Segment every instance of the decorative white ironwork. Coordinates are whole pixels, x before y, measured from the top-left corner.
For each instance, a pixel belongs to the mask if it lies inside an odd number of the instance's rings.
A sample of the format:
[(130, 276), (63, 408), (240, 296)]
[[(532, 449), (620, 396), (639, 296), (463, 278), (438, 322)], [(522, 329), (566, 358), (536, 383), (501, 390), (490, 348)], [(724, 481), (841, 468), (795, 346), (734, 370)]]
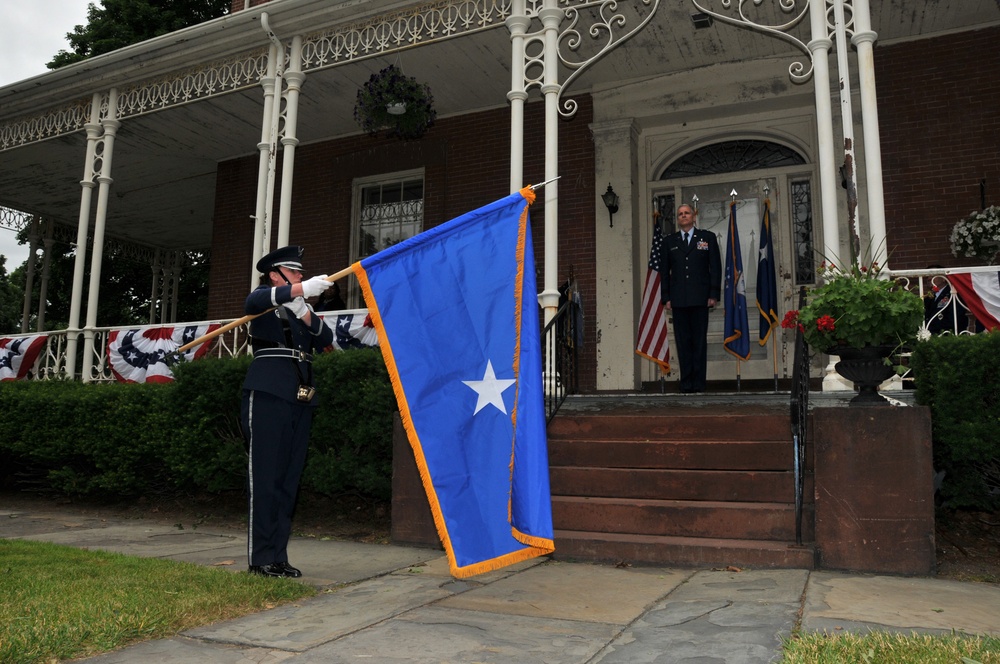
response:
[(511, 0), (463, 0), (439, 2), (380, 16), (370, 20), (328, 30), (305, 36), (303, 43), (304, 70), (308, 71), (386, 54), (411, 47), (503, 26), (506, 18), (510, 13)]
[[(570, 59), (560, 48), (558, 54), (560, 62), (573, 71), (560, 86), (559, 96), (561, 100), (559, 112), (563, 117), (572, 117), (577, 112), (577, 104), (575, 100), (563, 98), (563, 94), (584, 71), (644, 28), (656, 13), (660, 0), (639, 0), (641, 4), (649, 8), (647, 15), (643, 18), (630, 30), (623, 32), (628, 23), (628, 18), (619, 11), (619, 0), (560, 0), (560, 4), (564, 6), (566, 18), (570, 20), (570, 25), (561, 31), (558, 40), (560, 47), (564, 45), (570, 52), (577, 53), (585, 41), (582, 33), (577, 27), (582, 18), (592, 18), (593, 21), (585, 31), (590, 38), (600, 44), (596, 53), (583, 60)], [(542, 36), (534, 36), (525, 41), (539, 41)], [(538, 58), (533, 58), (529, 61), (533, 64), (541, 64)], [(542, 84), (538, 79), (533, 79), (531, 83)], [(637, 15), (641, 15), (636, 8)]]
[(172, 75), (122, 88), (118, 94), (119, 119), (137, 116), (163, 109), (244, 89), (258, 84), (266, 68), (267, 48), (261, 48), (242, 56), (214, 62), (198, 67), (194, 67)]
[(66, 106), (50, 110), (40, 114), (11, 121), (0, 125), (0, 151), (53, 138), (80, 130), (84, 125), (90, 116), (90, 100), (75, 100)]
[[(356, 61), (388, 54), (423, 44), (428, 44), (503, 26), (510, 12), (511, 0), (445, 0), (416, 7), (412, 9), (309, 34), (303, 37), (303, 72), (316, 71)], [(267, 46), (261, 46), (245, 54), (196, 66), (170, 75), (120, 88), (117, 118), (121, 120), (257, 86), (267, 72)], [(90, 116), (90, 101), (80, 100), (67, 106), (0, 124), (0, 151), (83, 130)]]
[(32, 214), (6, 207), (0, 206), (0, 227), (19, 232), (30, 225), (35, 217)]
[[(721, 0), (722, 8), (731, 13), (722, 13), (708, 8), (706, 0), (690, 0), (699, 11), (711, 16), (720, 21), (764, 33), (781, 39), (791, 44), (803, 52), (807, 59), (807, 64), (801, 61), (793, 62), (788, 69), (791, 80), (797, 83), (804, 83), (811, 78), (813, 70), (812, 54), (806, 42), (791, 34), (790, 31), (797, 27), (809, 13), (809, 0), (777, 0), (778, 6), (782, 13), (789, 17), (787, 21), (768, 25), (764, 19), (751, 16), (751, 10), (759, 8), (765, 0)], [(736, 5), (736, 17), (731, 14), (734, 4)], [(829, 32), (832, 32), (832, 22), (830, 22)]]

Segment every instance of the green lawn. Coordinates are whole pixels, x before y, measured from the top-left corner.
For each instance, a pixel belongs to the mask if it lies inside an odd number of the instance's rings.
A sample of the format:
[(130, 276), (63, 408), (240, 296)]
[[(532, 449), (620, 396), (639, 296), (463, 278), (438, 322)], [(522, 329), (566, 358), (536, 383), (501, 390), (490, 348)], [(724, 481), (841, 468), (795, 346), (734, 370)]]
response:
[(785, 641), (783, 662), (797, 664), (995, 664), (1000, 663), (1000, 638), (957, 635), (935, 636), (924, 634), (901, 635), (885, 632), (875, 632), (863, 635), (850, 633), (801, 635)]
[(166, 637), (189, 628), (241, 616), (314, 595), (314, 588), (288, 579), (272, 579), (169, 560), (140, 558), (107, 552), (84, 550), (40, 542), (0, 539), (0, 664), (25, 664), (95, 655), (143, 640)]

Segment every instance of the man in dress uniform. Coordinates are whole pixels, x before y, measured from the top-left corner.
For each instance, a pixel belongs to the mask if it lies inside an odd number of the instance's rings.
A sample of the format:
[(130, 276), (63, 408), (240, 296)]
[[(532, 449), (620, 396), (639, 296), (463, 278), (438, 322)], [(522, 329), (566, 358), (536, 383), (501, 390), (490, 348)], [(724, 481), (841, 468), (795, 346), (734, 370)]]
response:
[(661, 300), (666, 309), (672, 311), (674, 332), (680, 368), (680, 391), (684, 393), (703, 392), (706, 386), (707, 362), (707, 333), (710, 308), (714, 307), (720, 297), (722, 274), (721, 259), (717, 238), (713, 233), (695, 228), (696, 212), (690, 205), (680, 205), (677, 212), (678, 231), (667, 236), (662, 247)]
[(260, 315), (249, 323), (254, 358), (244, 380), (241, 419), (249, 456), (247, 488), (249, 513), (248, 524), (248, 561), (250, 573), (274, 577), (300, 577), (302, 572), (288, 563), (287, 548), (300, 478), (304, 467), (316, 398), (311, 364), (312, 354), (332, 348), (333, 333), (312, 310), (305, 300), (319, 295), (332, 285), (322, 274), (303, 281), (301, 260), (303, 249), (297, 246), (286, 246), (269, 253), (258, 261), (256, 268), (262, 274), (261, 285), (250, 294), (245, 303), (245, 314)]

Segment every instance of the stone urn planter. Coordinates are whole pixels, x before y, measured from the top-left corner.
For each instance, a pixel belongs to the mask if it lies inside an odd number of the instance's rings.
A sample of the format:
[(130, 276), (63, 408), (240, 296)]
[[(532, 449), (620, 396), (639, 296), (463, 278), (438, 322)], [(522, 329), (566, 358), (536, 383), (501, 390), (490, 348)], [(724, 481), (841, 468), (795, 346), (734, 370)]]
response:
[(884, 361), (893, 354), (895, 347), (887, 345), (857, 347), (836, 347), (829, 350), (828, 354), (841, 357), (834, 367), (839, 374), (856, 385), (860, 391), (850, 402), (850, 406), (890, 406), (889, 401), (879, 393), (879, 385), (895, 374), (895, 369)]

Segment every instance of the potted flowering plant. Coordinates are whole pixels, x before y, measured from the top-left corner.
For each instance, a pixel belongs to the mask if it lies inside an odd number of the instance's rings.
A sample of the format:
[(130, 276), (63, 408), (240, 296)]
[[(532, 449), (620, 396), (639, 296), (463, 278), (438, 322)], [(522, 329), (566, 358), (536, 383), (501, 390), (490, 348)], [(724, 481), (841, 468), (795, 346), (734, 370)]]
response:
[(835, 368), (842, 375), (860, 386), (861, 392), (852, 403), (886, 402), (877, 392), (878, 385), (896, 372), (888, 358), (900, 347), (914, 340), (923, 321), (924, 309), (921, 298), (893, 281), (880, 277), (881, 267), (875, 262), (865, 265), (854, 262), (845, 268), (823, 262), (820, 271), (824, 283), (811, 291), (807, 305), (798, 311), (788, 311), (782, 323), (782, 328), (800, 330), (806, 342), (814, 350), (841, 357)]
[(830, 354), (838, 354), (837, 350), (845, 347), (886, 346), (895, 347), (913, 340), (923, 321), (923, 305), (920, 297), (891, 281), (880, 277), (881, 268), (875, 261), (868, 265), (852, 264), (845, 269), (824, 262), (819, 270), (824, 283), (811, 291), (807, 305), (800, 311), (789, 311), (781, 325), (786, 328), (801, 329), (809, 347)]
[(437, 112), (432, 108), (433, 100), (429, 87), (412, 77), (407, 77), (394, 65), (390, 65), (370, 77), (369, 81), (358, 91), (354, 113), (355, 121), (371, 136), (375, 136), (383, 129), (388, 129), (388, 136), (404, 140), (420, 138), (433, 123)]
[(950, 235), (951, 251), (957, 257), (975, 258), (983, 260), (989, 265), (994, 264), (1000, 252), (1000, 206), (991, 206), (979, 211), (975, 211), (955, 224)]

